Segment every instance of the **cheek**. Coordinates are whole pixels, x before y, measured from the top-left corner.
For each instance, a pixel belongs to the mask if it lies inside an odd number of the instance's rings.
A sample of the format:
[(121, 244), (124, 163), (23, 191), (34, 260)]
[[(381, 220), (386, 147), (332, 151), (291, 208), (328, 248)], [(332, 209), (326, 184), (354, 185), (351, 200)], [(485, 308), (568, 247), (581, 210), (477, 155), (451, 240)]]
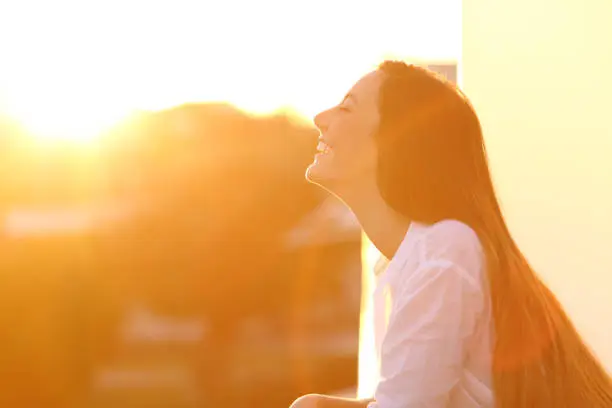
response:
[(377, 164), (377, 147), (373, 136), (375, 125), (373, 119), (364, 114), (357, 114), (356, 112), (349, 114), (354, 116), (345, 118), (346, 120), (340, 122), (334, 132), (335, 140), (333, 161), (336, 168), (343, 173), (363, 173), (375, 171)]
[(376, 145), (373, 143), (369, 142), (364, 144), (364, 146), (359, 155), (360, 159), (361, 165), (365, 170), (370, 170), (374, 171), (376, 169), (378, 161), (378, 157)]
[(360, 140), (355, 139), (354, 141), (346, 146), (346, 149), (338, 150), (336, 158), (337, 158), (337, 162), (350, 172), (361, 173), (373, 172), (376, 168), (378, 159), (376, 146), (368, 137)]

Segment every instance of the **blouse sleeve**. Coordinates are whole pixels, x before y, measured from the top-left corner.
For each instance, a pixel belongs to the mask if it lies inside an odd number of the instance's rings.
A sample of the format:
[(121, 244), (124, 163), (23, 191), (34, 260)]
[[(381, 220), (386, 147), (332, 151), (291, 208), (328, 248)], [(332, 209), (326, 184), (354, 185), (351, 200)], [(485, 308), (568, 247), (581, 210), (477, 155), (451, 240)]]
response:
[(371, 406), (379, 408), (440, 408), (447, 407), (451, 391), (461, 378), (466, 339), (474, 330), (478, 316), (483, 311), (484, 295), (480, 280), (464, 268), (449, 260), (430, 260), (423, 264), (400, 285), (389, 319), (389, 325), (381, 348), (381, 376), (375, 395), (376, 402)]

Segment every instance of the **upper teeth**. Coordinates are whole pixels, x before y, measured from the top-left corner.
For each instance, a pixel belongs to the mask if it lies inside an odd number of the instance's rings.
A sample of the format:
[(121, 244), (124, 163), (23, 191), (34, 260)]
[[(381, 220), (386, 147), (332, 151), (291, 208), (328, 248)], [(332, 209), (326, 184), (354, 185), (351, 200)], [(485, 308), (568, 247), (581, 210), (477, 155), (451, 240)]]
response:
[(331, 148), (325, 143), (323, 141), (319, 141), (317, 148), (318, 151), (326, 153), (330, 151)]

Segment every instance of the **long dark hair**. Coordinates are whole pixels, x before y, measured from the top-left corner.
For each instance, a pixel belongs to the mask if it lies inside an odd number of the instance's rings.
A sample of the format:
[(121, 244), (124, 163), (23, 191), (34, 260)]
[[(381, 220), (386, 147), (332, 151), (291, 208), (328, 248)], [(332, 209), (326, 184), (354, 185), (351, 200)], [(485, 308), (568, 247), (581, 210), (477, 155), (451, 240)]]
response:
[(476, 231), (485, 250), (493, 313), (495, 340), (493, 354), (493, 378), (496, 408), (544, 407), (559, 408), (612, 407), (612, 380), (583, 341), (558, 301), (533, 270), (513, 240), (505, 222), (494, 190), (479, 120), (468, 100), (455, 86), (426, 69), (396, 61), (386, 61), (378, 67), (384, 76), (379, 103), (381, 122), (376, 136), (379, 152), (378, 185), (383, 197), (392, 208), (414, 221), (432, 224), (444, 219), (454, 219), (464, 222)]

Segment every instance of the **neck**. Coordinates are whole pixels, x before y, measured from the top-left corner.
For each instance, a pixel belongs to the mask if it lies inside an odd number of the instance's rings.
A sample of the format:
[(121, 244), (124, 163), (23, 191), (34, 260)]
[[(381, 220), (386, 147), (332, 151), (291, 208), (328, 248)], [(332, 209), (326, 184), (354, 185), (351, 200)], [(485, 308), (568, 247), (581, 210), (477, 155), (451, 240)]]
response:
[(391, 208), (384, 200), (380, 194), (375, 181), (368, 183), (361, 183), (358, 189), (351, 189), (350, 191), (340, 192), (336, 194), (352, 211), (355, 215), (364, 231), (370, 240), (376, 247), (387, 259), (391, 259), (396, 252), (404, 238), (410, 224), (409, 220)]

